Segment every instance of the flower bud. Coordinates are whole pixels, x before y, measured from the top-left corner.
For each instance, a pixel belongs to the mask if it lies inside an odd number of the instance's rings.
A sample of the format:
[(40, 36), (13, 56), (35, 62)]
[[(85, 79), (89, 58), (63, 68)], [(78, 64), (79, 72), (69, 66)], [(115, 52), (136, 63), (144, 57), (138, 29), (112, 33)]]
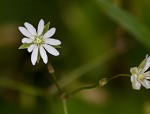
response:
[(53, 66), (50, 64), (48, 64), (48, 72), (51, 74), (55, 72)]
[(100, 86), (104, 86), (106, 83), (107, 85), (108, 79), (106, 78), (104, 78), (100, 80), (99, 83)]

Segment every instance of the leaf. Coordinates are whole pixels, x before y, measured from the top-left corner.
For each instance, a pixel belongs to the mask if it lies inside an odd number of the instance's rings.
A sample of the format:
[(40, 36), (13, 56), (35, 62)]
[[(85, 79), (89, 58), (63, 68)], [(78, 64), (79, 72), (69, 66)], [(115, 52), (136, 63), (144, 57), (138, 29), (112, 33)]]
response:
[(132, 15), (128, 13), (129, 12), (123, 10), (107, 0), (97, 0), (97, 4), (101, 10), (102, 11), (117, 23), (120, 25), (135, 37), (139, 42), (146, 46), (150, 49), (150, 30), (146, 25), (139, 21)]
[(22, 44), (19, 48), (20, 49), (26, 49), (32, 44), (28, 43), (26, 43)]
[(50, 22), (48, 22), (44, 27), (43, 34), (42, 32), (43, 35), (49, 30)]

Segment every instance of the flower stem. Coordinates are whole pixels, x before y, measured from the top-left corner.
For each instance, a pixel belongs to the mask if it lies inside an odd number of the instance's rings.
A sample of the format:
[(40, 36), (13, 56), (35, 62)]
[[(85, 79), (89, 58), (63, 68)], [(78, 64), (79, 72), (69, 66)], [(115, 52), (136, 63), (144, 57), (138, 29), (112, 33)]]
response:
[(100, 80), (99, 81), (99, 85), (102, 86), (106, 85), (108, 82), (114, 79), (119, 77), (124, 76), (128, 77), (132, 75), (126, 74), (119, 74), (117, 75), (116, 75), (110, 78), (104, 78)]
[(58, 82), (54, 73), (52, 73), (52, 76), (54, 83), (56, 86), (60, 95), (62, 92), (62, 90)]
[(95, 85), (86, 86), (78, 88), (71, 92), (70, 95), (72, 95), (76, 94), (76, 93), (86, 89), (91, 89), (99, 86), (99, 84), (93, 84)]
[(67, 104), (66, 101), (67, 103), (68, 94), (65, 93), (62, 89), (57, 80), (55, 75), (55, 71), (52, 65), (50, 63), (48, 66), (48, 70), (50, 74), (52, 74), (53, 81), (57, 89), (61, 100), (63, 105), (64, 113), (64, 114), (68, 114)]
[(60, 98), (62, 101), (64, 112), (64, 114), (68, 114), (67, 103), (67, 99), (66, 94), (62, 89), (59, 84), (54, 73), (52, 73), (52, 75), (54, 83), (56, 86), (58, 90), (60, 97)]
[(62, 91), (61, 87), (58, 82), (55, 75), (55, 71), (52, 65), (50, 64), (48, 64), (47, 68), (49, 73), (52, 75), (53, 81), (59, 93), (59, 96), (62, 92)]
[[(99, 84), (93, 84), (95, 85), (86, 86), (78, 88), (71, 92), (70, 95), (72, 95), (76, 94), (76, 93), (86, 89), (90, 89), (100, 86)], [(117, 78), (121, 76), (128, 76), (129, 77), (131, 75), (127, 74), (119, 74), (117, 75), (116, 75), (109, 79), (108, 80), (105, 78), (106, 83), (111, 80)], [(105, 85), (105, 84), (104, 83), (104, 85)]]
[(68, 114), (67, 101), (67, 99), (62, 99), (63, 106), (64, 112), (64, 114)]
[(109, 81), (116, 78), (123, 76), (124, 76), (128, 77), (132, 75), (127, 74), (119, 74), (117, 75), (116, 75), (112, 77), (109, 79), (107, 80)]

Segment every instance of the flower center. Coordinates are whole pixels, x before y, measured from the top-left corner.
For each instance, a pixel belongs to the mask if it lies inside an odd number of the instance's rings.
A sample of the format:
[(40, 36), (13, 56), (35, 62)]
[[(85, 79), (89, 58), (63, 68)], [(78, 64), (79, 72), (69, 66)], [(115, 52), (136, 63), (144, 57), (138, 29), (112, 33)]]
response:
[(139, 80), (142, 80), (146, 77), (142, 74), (139, 74), (138, 77)]
[(38, 45), (40, 45), (44, 42), (43, 41), (41, 37), (35, 37), (35, 39), (34, 43)]
[(42, 39), (38, 38), (36, 40), (37, 44), (38, 44), (42, 43)]

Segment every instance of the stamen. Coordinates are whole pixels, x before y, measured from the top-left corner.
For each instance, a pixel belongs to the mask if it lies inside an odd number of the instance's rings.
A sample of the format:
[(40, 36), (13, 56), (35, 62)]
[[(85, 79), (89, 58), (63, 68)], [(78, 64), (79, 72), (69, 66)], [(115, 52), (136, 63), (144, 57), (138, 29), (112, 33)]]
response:
[(139, 74), (138, 77), (139, 80), (142, 80), (146, 77), (142, 74)]
[(34, 43), (38, 45), (42, 44), (43, 42), (42, 38), (40, 37), (35, 37), (35, 39)]

